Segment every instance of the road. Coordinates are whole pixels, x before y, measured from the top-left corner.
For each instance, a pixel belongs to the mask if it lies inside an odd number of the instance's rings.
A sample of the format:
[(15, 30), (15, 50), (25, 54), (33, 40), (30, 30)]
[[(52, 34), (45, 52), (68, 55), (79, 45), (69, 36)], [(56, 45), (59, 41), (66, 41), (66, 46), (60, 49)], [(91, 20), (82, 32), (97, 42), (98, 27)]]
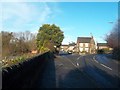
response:
[(55, 56), (57, 57), (53, 60), (50, 60), (50, 61), (47, 66), (44, 73), (42, 78), (39, 79), (38, 88), (118, 88), (118, 87), (120, 83), (120, 75), (118, 68), (120, 65), (120, 64), (108, 59), (105, 55), (87, 55), (83, 56), (76, 54), (72, 54), (66, 55), (68, 54), (62, 54), (64, 55)]

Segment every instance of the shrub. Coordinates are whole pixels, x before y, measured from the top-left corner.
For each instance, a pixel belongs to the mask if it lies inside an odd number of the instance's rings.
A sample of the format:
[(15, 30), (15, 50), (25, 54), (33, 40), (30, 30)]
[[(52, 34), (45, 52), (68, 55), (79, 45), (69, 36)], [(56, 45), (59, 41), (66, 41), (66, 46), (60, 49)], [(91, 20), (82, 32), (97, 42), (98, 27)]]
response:
[(112, 54), (113, 54), (113, 58), (114, 58), (120, 61), (120, 48), (114, 48)]
[(83, 54), (90, 54), (88, 52), (84, 51), (80, 52)]
[(102, 49), (98, 50), (97, 51), (98, 54), (102, 54), (106, 52)]

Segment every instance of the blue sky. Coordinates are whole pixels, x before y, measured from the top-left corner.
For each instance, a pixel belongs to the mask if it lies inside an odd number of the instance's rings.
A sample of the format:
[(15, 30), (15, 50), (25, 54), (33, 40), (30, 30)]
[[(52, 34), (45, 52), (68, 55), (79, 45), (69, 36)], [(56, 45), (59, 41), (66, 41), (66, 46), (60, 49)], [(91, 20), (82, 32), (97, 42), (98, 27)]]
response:
[[(42, 2), (21, 2), (17, 3), (10, 2), (12, 3), (2, 3), (2, 15), (1, 14), (2, 18), (2, 30), (6, 31), (10, 31), (17, 32), (24, 31), (28, 30), (34, 33), (36, 33), (40, 26), (45, 23), (54, 24), (58, 25), (64, 33), (65, 37), (64, 41), (63, 39), (63, 44), (67, 44), (72, 41), (75, 42), (77, 41), (77, 37), (85, 36), (89, 37), (91, 32), (97, 42), (105, 42), (104, 39), (105, 35), (109, 33), (112, 29), (118, 17), (118, 3), (116, 2), (48, 2), (50, 3)], [(115, 22), (112, 24), (108, 23), (110, 22)]]

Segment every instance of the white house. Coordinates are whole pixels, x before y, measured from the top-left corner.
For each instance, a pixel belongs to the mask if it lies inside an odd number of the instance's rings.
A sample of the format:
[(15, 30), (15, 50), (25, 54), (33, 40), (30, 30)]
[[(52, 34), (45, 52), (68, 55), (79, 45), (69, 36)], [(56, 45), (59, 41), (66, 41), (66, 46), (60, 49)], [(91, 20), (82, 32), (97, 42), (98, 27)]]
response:
[(93, 36), (91, 37), (78, 37), (77, 40), (77, 52), (82, 53), (95, 53), (95, 48), (96, 50), (95, 44), (95, 40), (94, 42)]

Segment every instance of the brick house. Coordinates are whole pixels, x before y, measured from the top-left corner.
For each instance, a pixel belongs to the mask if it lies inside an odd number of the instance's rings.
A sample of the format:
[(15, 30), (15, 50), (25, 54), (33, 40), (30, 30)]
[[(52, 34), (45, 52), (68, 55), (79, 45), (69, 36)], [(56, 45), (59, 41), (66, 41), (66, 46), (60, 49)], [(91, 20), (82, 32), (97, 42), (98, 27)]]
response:
[(82, 53), (88, 53), (92, 54), (95, 53), (96, 48), (95, 43), (93, 36), (91, 37), (78, 37), (77, 40), (77, 52), (81, 54)]

